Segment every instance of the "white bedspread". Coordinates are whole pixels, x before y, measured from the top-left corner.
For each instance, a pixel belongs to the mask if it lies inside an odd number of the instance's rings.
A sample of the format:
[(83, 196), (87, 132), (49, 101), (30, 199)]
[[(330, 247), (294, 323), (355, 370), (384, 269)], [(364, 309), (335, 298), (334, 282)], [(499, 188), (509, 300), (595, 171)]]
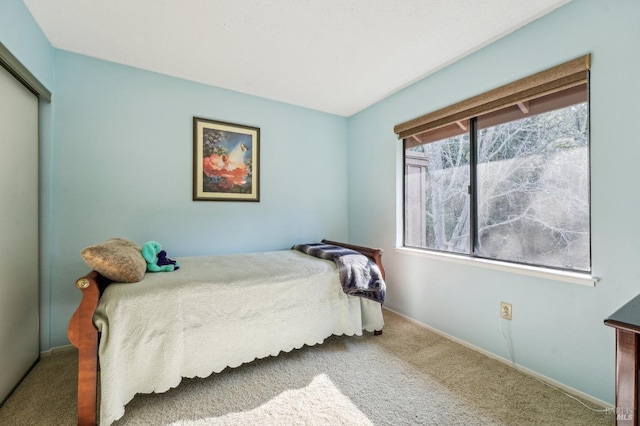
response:
[(94, 322), (102, 334), (99, 348), (100, 369), (100, 425), (108, 425), (124, 415), (124, 406), (138, 393), (163, 392), (178, 385), (183, 377), (206, 377), (227, 367), (235, 367), (250, 361), (309, 345), (315, 345), (332, 335), (361, 335), (363, 329), (370, 331), (383, 329), (382, 309), (377, 302), (346, 295), (342, 290), (334, 262), (315, 258), (294, 250), (250, 254), (179, 258), (180, 269), (173, 272), (147, 273), (142, 282), (131, 284), (111, 284), (102, 295), (94, 317)]

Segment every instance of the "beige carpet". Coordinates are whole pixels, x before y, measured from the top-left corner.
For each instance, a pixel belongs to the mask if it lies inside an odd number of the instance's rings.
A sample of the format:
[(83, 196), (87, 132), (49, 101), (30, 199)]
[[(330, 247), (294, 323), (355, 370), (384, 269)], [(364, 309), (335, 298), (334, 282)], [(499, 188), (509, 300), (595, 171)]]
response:
[[(213, 425), (581, 425), (614, 425), (615, 418), (613, 414), (591, 412), (575, 401), (504, 364), (450, 341), (385, 310), (386, 327), (383, 336), (331, 337), (324, 344), (261, 360), (202, 379), (184, 379), (180, 386), (163, 394), (139, 395), (127, 405), (125, 416), (114, 425), (173, 425), (190, 426)], [(75, 350), (56, 352), (42, 359), (0, 410), (0, 425), (75, 425)]]

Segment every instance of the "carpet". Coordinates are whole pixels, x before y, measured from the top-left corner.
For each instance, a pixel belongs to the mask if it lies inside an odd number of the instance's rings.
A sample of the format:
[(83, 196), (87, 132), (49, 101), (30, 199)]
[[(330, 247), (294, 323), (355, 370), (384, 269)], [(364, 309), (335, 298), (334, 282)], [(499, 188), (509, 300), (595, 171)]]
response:
[[(113, 425), (174, 425), (178, 426), (235, 425), (509, 425), (614, 425), (615, 417), (611, 412), (592, 412), (574, 400), (507, 365), (449, 340), (385, 309), (385, 330), (381, 336), (332, 336), (322, 344), (259, 360), (204, 378), (184, 379), (179, 386), (162, 394), (137, 395), (127, 406), (125, 415)], [(0, 425), (75, 425), (75, 389), (77, 356), (74, 349), (57, 351), (41, 360), (0, 410)]]

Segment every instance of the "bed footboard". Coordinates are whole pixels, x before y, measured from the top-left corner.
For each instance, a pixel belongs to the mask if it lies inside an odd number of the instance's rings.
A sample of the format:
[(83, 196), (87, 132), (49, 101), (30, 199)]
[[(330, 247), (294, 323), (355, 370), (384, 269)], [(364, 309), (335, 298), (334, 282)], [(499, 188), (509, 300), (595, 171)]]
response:
[(80, 305), (71, 318), (68, 328), (68, 337), (70, 341), (78, 350), (78, 425), (97, 425), (97, 383), (98, 361), (98, 331), (93, 322), (93, 315), (96, 309), (100, 295), (99, 276), (97, 272), (93, 271), (76, 281), (76, 286), (82, 290), (82, 299)]
[[(382, 262), (382, 258), (383, 250), (379, 248), (371, 248), (362, 246), (354, 245), (322, 239), (321, 243), (326, 244), (335, 245), (351, 249), (359, 252), (368, 257), (376, 263), (380, 270), (383, 279), (386, 279), (385, 272)], [(381, 330), (375, 330), (373, 335), (380, 335), (384, 332)]]
[(383, 250), (379, 248), (371, 248), (362, 246), (354, 245), (322, 239), (321, 243), (326, 244), (335, 245), (351, 249), (359, 252), (368, 257), (376, 263), (380, 270), (383, 279), (386, 279), (385, 275), (385, 271), (382, 262), (382, 258)]

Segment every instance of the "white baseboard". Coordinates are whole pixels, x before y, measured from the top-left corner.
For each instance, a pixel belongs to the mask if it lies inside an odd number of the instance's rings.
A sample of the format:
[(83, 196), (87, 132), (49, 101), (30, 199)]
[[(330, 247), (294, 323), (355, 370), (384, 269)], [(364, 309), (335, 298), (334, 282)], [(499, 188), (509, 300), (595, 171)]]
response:
[(77, 349), (72, 345), (71, 344), (52, 348), (46, 351), (44, 351), (40, 352), (40, 357), (45, 357), (50, 356), (55, 353), (68, 351)]
[[(564, 384), (518, 364), (515, 364), (517, 370), (530, 376), (546, 383), (567, 393), (597, 405), (601, 408), (615, 410), (615, 406)], [(488, 357), (501, 362), (513, 368), (514, 364), (511, 361), (479, 347), (427, 325), (407, 316), (385, 307), (382, 308), (396, 314), (417, 325), (425, 328), (435, 333), (452, 341), (482, 354)]]

